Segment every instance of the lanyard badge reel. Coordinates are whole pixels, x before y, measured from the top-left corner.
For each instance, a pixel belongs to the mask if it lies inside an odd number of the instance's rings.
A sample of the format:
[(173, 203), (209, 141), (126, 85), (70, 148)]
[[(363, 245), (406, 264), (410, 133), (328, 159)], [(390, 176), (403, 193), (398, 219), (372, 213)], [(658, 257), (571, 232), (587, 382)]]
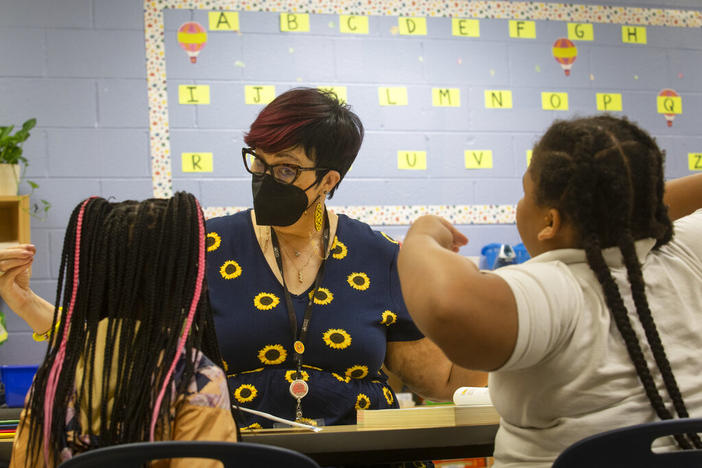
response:
[[(293, 338), (294, 360), (296, 364), (296, 371), (289, 387), (289, 391), (292, 397), (296, 399), (296, 407), (295, 420), (299, 423), (302, 419), (302, 400), (309, 392), (309, 386), (303, 378), (302, 369), (302, 364), (305, 348), (304, 344), (309, 326), (315, 296), (318, 290), (326, 265), (326, 256), (323, 260), (315, 279), (312, 293), (306, 306), (302, 325), (298, 334), (297, 321), (291, 297), (285, 281), (279, 243), (275, 231), (271, 229), (271, 237), (274, 255), (281, 274), (290, 324)], [(325, 209), (324, 216), (323, 245), (323, 251), (326, 255), (329, 244), (330, 231), (328, 215)], [(321, 424), (324, 420), (315, 420), (316, 424)]]

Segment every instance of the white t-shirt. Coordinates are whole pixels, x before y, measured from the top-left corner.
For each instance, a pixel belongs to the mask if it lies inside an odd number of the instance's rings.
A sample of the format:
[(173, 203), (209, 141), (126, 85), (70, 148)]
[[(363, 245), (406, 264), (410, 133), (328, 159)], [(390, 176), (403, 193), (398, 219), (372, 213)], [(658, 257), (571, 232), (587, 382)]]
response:
[[(494, 272), (506, 280), (515, 295), (518, 311), (518, 336), (514, 351), (503, 367), (490, 374), (491, 399), (502, 417), (495, 444), (495, 467), (550, 467), (557, 455), (574, 442), (593, 434), (619, 427), (657, 420), (606, 303), (601, 286), (586, 262), (584, 250), (563, 249), (544, 253), (523, 264), (500, 269)], [(657, 250), (651, 250), (655, 242), (651, 239), (636, 241), (636, 249), (642, 266), (648, 302), (664, 347), (691, 417), (702, 417), (702, 209), (676, 222), (674, 240)], [(675, 415), (671, 400), (664, 386), (637, 316), (619, 249), (612, 248), (602, 251), (616, 281), (657, 386), (669, 410)]]

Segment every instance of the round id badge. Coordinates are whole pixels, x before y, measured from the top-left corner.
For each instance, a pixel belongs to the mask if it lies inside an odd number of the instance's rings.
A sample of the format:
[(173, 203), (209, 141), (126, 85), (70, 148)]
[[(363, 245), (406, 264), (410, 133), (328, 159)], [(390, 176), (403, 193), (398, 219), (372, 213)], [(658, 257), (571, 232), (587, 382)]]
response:
[(304, 344), (299, 340), (296, 340), (294, 343), (293, 347), (297, 354), (303, 354), (305, 350)]
[(308, 394), (309, 389), (308, 385), (305, 381), (300, 379), (297, 379), (292, 381), (289, 388), (290, 393), (295, 399), (300, 400)]

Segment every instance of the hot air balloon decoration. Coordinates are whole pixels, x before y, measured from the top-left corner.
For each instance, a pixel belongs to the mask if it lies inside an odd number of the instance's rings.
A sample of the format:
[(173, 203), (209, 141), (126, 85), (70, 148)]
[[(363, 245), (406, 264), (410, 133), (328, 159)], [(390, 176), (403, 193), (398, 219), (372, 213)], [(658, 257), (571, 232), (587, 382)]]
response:
[(190, 58), (191, 63), (195, 64), (199, 53), (206, 43), (207, 39), (207, 33), (204, 27), (200, 24), (196, 22), (186, 22), (179, 27), (177, 35), (179, 45), (184, 49)]
[(676, 115), (682, 112), (681, 104), (679, 101), (679, 95), (674, 89), (662, 89), (658, 95), (658, 105), (659, 113), (663, 113), (664, 116), (667, 122), (667, 127), (672, 127), (673, 121)]
[(561, 66), (564, 71), (566, 76), (570, 76), (570, 70), (577, 57), (577, 49), (574, 43), (570, 40), (566, 38), (560, 38), (555, 41), (552, 49), (554, 58)]

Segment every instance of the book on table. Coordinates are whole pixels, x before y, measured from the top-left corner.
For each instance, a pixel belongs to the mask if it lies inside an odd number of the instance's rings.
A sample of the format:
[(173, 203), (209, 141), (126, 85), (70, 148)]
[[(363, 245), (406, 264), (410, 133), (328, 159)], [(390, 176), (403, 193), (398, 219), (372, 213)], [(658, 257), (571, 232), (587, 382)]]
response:
[(408, 408), (373, 410), (357, 410), (357, 424), (359, 428), (396, 428), (419, 427), (439, 427), (463, 425), (490, 425), (499, 423), (499, 415), (490, 402), (486, 389), (461, 388), (457, 390), (454, 396), (454, 401), (461, 404), (450, 404), (423, 406)]

